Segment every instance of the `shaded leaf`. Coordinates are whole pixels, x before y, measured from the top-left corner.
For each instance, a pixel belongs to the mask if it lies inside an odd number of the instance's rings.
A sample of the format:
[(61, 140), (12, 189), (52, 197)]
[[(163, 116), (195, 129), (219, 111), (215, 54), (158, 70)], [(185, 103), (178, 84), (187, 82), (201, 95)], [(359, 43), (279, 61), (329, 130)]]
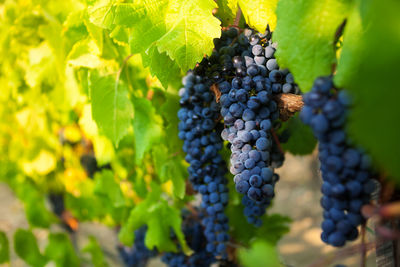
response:
[(57, 267), (80, 266), (80, 261), (71, 242), (71, 241), (67, 235), (63, 233), (50, 233), (49, 238), (49, 242), (47, 246), (45, 251), (45, 255), (50, 259), (55, 262)]
[(303, 92), (307, 92), (311, 89), (313, 82), (318, 76), (327, 75), (331, 74), (332, 65), (335, 61), (336, 57), (333, 43), (336, 31), (351, 10), (351, 1), (335, 0), (318, 1), (316, 0), (280, 0), (276, 10), (278, 20), (276, 29), (273, 35), (273, 40), (279, 44), (275, 55), (281, 67), (289, 68)]
[(102, 251), (100, 246), (98, 242), (94, 236), (89, 236), (89, 242), (82, 250), (83, 252), (87, 252), (91, 255), (92, 263), (94, 267), (104, 267), (109, 266), (106, 261), (104, 257), (103, 251)]
[(9, 260), (10, 255), (8, 238), (7, 237), (5, 233), (6, 232), (0, 231), (0, 264), (8, 262)]
[(226, 26), (233, 25), (236, 17), (236, 15), (238, 8), (238, 0), (217, 0), (218, 10), (216, 16), (220, 19), (221, 19), (223, 25)]
[(106, 201), (115, 207), (120, 207), (125, 206), (125, 200), (120, 187), (116, 180), (115, 180), (113, 172), (110, 170), (104, 170), (100, 173), (95, 174), (95, 185), (94, 192), (97, 194), (106, 196), (108, 201)]
[(143, 159), (144, 153), (151, 149), (152, 145), (159, 139), (162, 133), (162, 120), (160, 116), (156, 114), (155, 110), (150, 101), (144, 98), (134, 98), (133, 101), (135, 110), (135, 114), (133, 122), (134, 133), (136, 153), (135, 156), (137, 165)]
[(47, 258), (40, 253), (36, 238), (31, 231), (22, 229), (18, 229), (14, 235), (14, 249), (17, 255), (22, 259), (28, 264), (32, 266), (39, 267), (44, 266), (47, 262)]
[(111, 76), (99, 76), (96, 72), (91, 72), (89, 84), (92, 108), (92, 116), (100, 130), (117, 146), (119, 142), (128, 132), (133, 115), (133, 109), (132, 104), (128, 97), (128, 92), (125, 86), (121, 85)]
[(149, 66), (150, 72), (153, 76), (157, 76), (164, 88), (167, 89), (169, 84), (180, 80), (181, 74), (180, 70), (176, 63), (165, 53), (160, 53), (155, 46), (151, 46), (146, 52), (142, 52), (142, 59), (144, 68)]
[(400, 88), (398, 81), (400, 54), (399, 48), (400, 44), (400, 18), (398, 14), (400, 3), (394, 0), (388, 0), (383, 3), (376, 1), (362, 1), (360, 7), (352, 13), (344, 32), (342, 53), (340, 57), (336, 82), (338, 86), (348, 89), (353, 94), (355, 103), (349, 118), (349, 129), (355, 140), (367, 150), (385, 173), (395, 177), (400, 182), (400, 166), (398, 162), (400, 147), (400, 126), (398, 122), (398, 99), (400, 99)]
[(305, 155), (309, 154), (313, 152), (317, 143), (317, 141), (313, 134), (311, 128), (306, 125), (302, 123), (298, 116), (296, 116), (291, 118), (288, 122), (283, 125), (285, 125), (282, 129), (283, 131), (287, 131), (290, 136), (287, 142), (281, 144), (284, 150), (289, 152), (295, 155)]
[(134, 231), (147, 223), (148, 227), (145, 240), (146, 246), (150, 249), (156, 248), (161, 251), (172, 251), (176, 252), (177, 248), (175, 242), (171, 238), (171, 229), (174, 231), (181, 247), (184, 252), (189, 252), (190, 250), (186, 243), (181, 227), (182, 220), (181, 218), (180, 209), (169, 205), (167, 201), (160, 199), (161, 190), (159, 186), (153, 183), (151, 187), (154, 190), (148, 194), (146, 200), (140, 203), (132, 210), (128, 219), (122, 227), (119, 234), (120, 241), (128, 246), (132, 246), (134, 239)]

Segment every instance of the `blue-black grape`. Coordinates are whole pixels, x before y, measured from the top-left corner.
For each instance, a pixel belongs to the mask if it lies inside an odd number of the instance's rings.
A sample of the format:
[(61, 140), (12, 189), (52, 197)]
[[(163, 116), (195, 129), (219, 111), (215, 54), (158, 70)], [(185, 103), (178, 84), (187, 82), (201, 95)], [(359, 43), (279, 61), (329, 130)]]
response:
[[(221, 134), (222, 138), (230, 142), (232, 154), (230, 171), (234, 176), (235, 188), (239, 193), (244, 194), (242, 203), (245, 207), (244, 213), (250, 223), (260, 227), (262, 221), (258, 218), (264, 214), (274, 195), (274, 186), (279, 177), (273, 174), (273, 168), (281, 166), (284, 158), (276, 142), (271, 135), (271, 131), (274, 127), (273, 123), (279, 116), (277, 105), (273, 99), (273, 93), (282, 93), (282, 84), (290, 84), (284, 88), (287, 93), (293, 93), (298, 92), (298, 87), (293, 83), (286, 82), (286, 76), (291, 74), (284, 70), (280, 70), (274, 58), (275, 48), (266, 37), (269, 33), (263, 35), (246, 32), (242, 33), (249, 39), (250, 46), (248, 49), (249, 53), (241, 60), (235, 59), (235, 69), (246, 69), (246, 74), (237, 75), (232, 78), (219, 82), (219, 88), (223, 88), (221, 98), (221, 114), (224, 119), (225, 128)], [(293, 75), (287, 79), (293, 81)]]
[(312, 90), (303, 97), (305, 105), (301, 112), (300, 116), (304, 123), (310, 126), (319, 142), (319, 156), (323, 181), (321, 190), (323, 194), (321, 205), (324, 210), (324, 220), (322, 224), (322, 230), (321, 239), (326, 243), (339, 247), (343, 246), (346, 242), (356, 239), (358, 235), (357, 227), (364, 222), (361, 212), (361, 207), (370, 201), (370, 195), (374, 191), (375, 186), (370, 158), (362, 149), (355, 147), (345, 131), (346, 119), (351, 106), (351, 99), (344, 90), (335, 89), (331, 76), (316, 78)]
[(158, 254), (157, 250), (149, 250), (144, 243), (145, 237), (147, 230), (147, 226), (143, 226), (135, 231), (135, 236), (134, 243), (132, 247), (120, 246), (118, 247), (119, 253), (123, 261), (127, 267), (145, 267), (149, 259), (154, 257)]
[[(232, 28), (227, 31), (223, 31), (220, 39), (215, 40), (215, 48), (211, 56), (203, 59), (194, 70), (188, 73), (183, 79), (184, 88), (180, 89), (180, 99), (181, 108), (178, 113), (179, 121), (179, 136), (184, 142), (183, 150), (187, 153), (186, 159), (190, 166), (188, 170), (193, 188), (202, 194), (202, 201), (201, 206), (206, 212), (202, 222), (205, 227), (204, 232), (208, 242), (206, 249), (215, 256), (226, 257), (226, 244), (229, 239), (228, 232), (229, 228), (227, 216), (223, 213), (228, 201), (227, 179), (223, 176), (227, 173), (226, 163), (219, 153), (223, 145), (221, 134), (223, 126), (220, 122), (220, 112), (238, 114), (242, 112), (242, 106), (236, 105), (222, 111), (220, 106), (210, 88), (214, 83), (220, 83), (233, 74), (237, 68), (243, 64), (243, 59), (240, 55), (248, 46), (247, 42), (234, 43), (235, 38), (239, 35), (237, 29)], [(230, 95), (225, 94), (220, 103), (231, 103)], [(220, 85), (219, 90), (228, 94), (231, 85), (225, 88)]]

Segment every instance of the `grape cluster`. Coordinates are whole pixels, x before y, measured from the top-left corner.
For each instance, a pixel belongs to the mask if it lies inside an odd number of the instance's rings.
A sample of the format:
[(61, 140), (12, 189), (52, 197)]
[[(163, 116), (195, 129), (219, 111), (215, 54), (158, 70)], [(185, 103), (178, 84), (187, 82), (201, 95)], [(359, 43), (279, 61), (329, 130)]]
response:
[(145, 237), (147, 230), (147, 226), (144, 226), (135, 231), (135, 238), (134, 243), (132, 247), (120, 246), (118, 248), (120, 254), (126, 266), (131, 267), (145, 267), (149, 259), (156, 256), (158, 254), (156, 250), (149, 250), (144, 243)]
[(214, 254), (214, 256), (226, 257), (226, 243), (229, 238), (227, 233), (229, 229), (227, 216), (223, 213), (228, 201), (228, 194), (227, 181), (224, 176), (227, 172), (226, 163), (218, 152), (222, 148), (223, 144), (220, 134), (222, 126), (219, 120), (219, 105), (215, 100), (214, 96), (209, 89), (211, 85), (211, 81), (206, 77), (189, 72), (183, 79), (184, 88), (180, 89), (181, 104), (181, 108), (178, 113), (179, 122), (179, 137), (184, 141), (183, 150), (187, 154), (185, 159), (190, 165), (188, 169), (190, 180), (195, 190), (201, 193), (202, 197), (201, 207), (205, 209), (206, 215), (203, 220), (205, 228), (204, 232), (208, 242), (207, 247), (207, 251)]
[(245, 30), (238, 39), (247, 44), (247, 48), (239, 55), (232, 58), (233, 65), (236, 69), (234, 79), (219, 82), (218, 87), (221, 93), (220, 101), (221, 105), (221, 114), (224, 119), (225, 128), (221, 134), (222, 138), (231, 142), (231, 173), (235, 175), (234, 179), (236, 190), (244, 196), (242, 202), (245, 207), (244, 213), (250, 223), (260, 227), (262, 222), (258, 217), (264, 214), (266, 209), (274, 195), (274, 186), (279, 177), (274, 173), (272, 167), (281, 167), (283, 160), (283, 155), (279, 150), (271, 135), (271, 131), (274, 126), (274, 121), (278, 119), (279, 115), (277, 104), (272, 98), (273, 94), (294, 92), (298, 92), (298, 88), (294, 83), (293, 76), (286, 70), (280, 70), (274, 57), (275, 45), (268, 40), (270, 33), (260, 34), (255, 34), (250, 30)]
[(202, 226), (199, 221), (199, 217), (196, 217), (191, 214), (185, 216), (186, 211), (183, 211), (183, 217), (182, 230), (185, 236), (188, 246), (193, 250), (193, 254), (189, 256), (186, 255), (182, 252), (175, 253), (169, 252), (164, 254), (161, 259), (166, 264), (170, 267), (208, 267), (216, 261), (212, 253), (208, 252), (206, 248), (207, 244), (207, 240), (204, 235)]
[(371, 160), (362, 149), (356, 148), (345, 132), (345, 126), (348, 110), (351, 105), (351, 100), (345, 90), (338, 90), (333, 86), (332, 77), (321, 77), (316, 79), (311, 91), (303, 96), (304, 104), (300, 116), (304, 123), (310, 126), (319, 141), (319, 159), (321, 163), (321, 170), (323, 179), (321, 204), (324, 210), (323, 216), (321, 240), (329, 244), (339, 247), (344, 245), (346, 241), (350, 241), (356, 239), (358, 235), (357, 227), (364, 222), (361, 212), (361, 207), (370, 201), (370, 196), (375, 188), (375, 184), (371, 177)]

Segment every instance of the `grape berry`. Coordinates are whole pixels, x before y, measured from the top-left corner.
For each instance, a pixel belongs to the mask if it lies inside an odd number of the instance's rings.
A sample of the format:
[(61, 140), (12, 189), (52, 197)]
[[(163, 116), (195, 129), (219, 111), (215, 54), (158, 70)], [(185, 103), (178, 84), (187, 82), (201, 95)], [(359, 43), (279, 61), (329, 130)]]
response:
[(323, 181), (322, 190), (323, 196), (321, 200), (321, 204), (324, 210), (323, 216), (321, 240), (329, 244), (339, 247), (344, 245), (346, 241), (351, 241), (357, 238), (358, 234), (357, 226), (363, 223), (364, 219), (361, 214), (361, 207), (370, 201), (370, 197), (375, 188), (375, 182), (370, 178), (374, 175), (371, 171), (371, 161), (368, 155), (361, 149), (355, 147), (345, 132), (345, 124), (351, 101), (345, 90), (339, 90), (333, 87), (332, 77), (322, 77), (315, 80), (311, 92), (304, 95), (304, 106), (300, 115), (302, 120), (311, 127), (319, 142), (319, 156)]

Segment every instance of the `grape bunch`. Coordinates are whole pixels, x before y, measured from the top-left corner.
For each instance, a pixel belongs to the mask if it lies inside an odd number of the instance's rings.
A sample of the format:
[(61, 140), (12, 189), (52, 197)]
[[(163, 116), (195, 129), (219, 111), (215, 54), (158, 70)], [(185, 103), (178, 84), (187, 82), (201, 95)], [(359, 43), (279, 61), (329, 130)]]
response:
[(224, 119), (225, 128), (221, 134), (222, 138), (230, 142), (231, 146), (231, 165), (230, 170), (233, 175), (236, 189), (239, 193), (244, 194), (242, 202), (245, 207), (244, 213), (249, 223), (259, 226), (263, 223), (259, 218), (264, 212), (274, 195), (274, 187), (279, 178), (273, 171), (272, 167), (278, 167), (282, 165), (283, 157), (271, 135), (274, 123), (279, 117), (278, 107), (273, 98), (273, 94), (294, 92), (298, 92), (298, 88), (294, 83), (293, 76), (286, 70), (280, 70), (274, 57), (275, 45), (269, 41), (270, 35), (269, 31), (264, 34), (256, 34), (247, 28), (238, 38), (247, 44), (247, 49), (231, 59), (236, 70), (233, 79), (220, 81), (218, 87), (221, 93), (220, 101), (221, 105), (221, 114)]
[(305, 104), (300, 115), (303, 122), (311, 127), (319, 142), (319, 158), (321, 165), (321, 171), (323, 180), (322, 189), (323, 196), (321, 200), (321, 204), (324, 210), (323, 217), (321, 238), (324, 242), (338, 247), (342, 246), (348, 241), (356, 239), (358, 235), (357, 227), (364, 222), (361, 212), (361, 207), (370, 201), (371, 194), (375, 188), (375, 183), (372, 179), (371, 162), (370, 158), (362, 149), (355, 147), (345, 132), (345, 125), (348, 112), (351, 105), (351, 100), (345, 90), (339, 90), (334, 87), (331, 76), (317, 78), (310, 92), (304, 95), (303, 99)]
[(164, 253), (161, 259), (166, 264), (170, 267), (208, 267), (216, 261), (212, 253), (208, 252), (206, 248), (208, 242), (206, 238), (203, 233), (203, 229), (201, 223), (198, 221), (201, 216), (195, 216), (192, 214), (187, 214), (189, 213), (183, 209), (182, 213), (183, 215), (182, 230), (185, 236), (188, 246), (193, 250), (193, 254), (189, 256), (185, 255), (182, 251), (176, 253), (170, 252)]
[(153, 257), (157, 256), (158, 252), (154, 248), (153, 250), (149, 250), (144, 243), (145, 237), (147, 230), (147, 226), (143, 226), (135, 231), (135, 238), (134, 243), (132, 247), (120, 246), (118, 248), (120, 254), (124, 262), (127, 267), (145, 267), (149, 259)]
[(227, 216), (223, 213), (228, 201), (228, 194), (227, 181), (224, 176), (227, 172), (226, 163), (218, 152), (223, 147), (223, 142), (220, 136), (222, 125), (219, 121), (219, 105), (215, 100), (214, 96), (209, 89), (211, 85), (211, 80), (204, 76), (197, 75), (190, 71), (183, 79), (184, 88), (180, 89), (181, 104), (181, 108), (178, 113), (179, 122), (179, 137), (184, 141), (183, 150), (187, 154), (185, 158), (190, 165), (188, 169), (189, 174), (189, 178), (195, 190), (201, 193), (202, 197), (201, 207), (207, 212), (202, 221), (205, 228), (204, 233), (208, 241), (207, 247), (207, 251), (217, 256), (226, 257), (226, 243), (229, 238), (227, 233), (229, 229)]

